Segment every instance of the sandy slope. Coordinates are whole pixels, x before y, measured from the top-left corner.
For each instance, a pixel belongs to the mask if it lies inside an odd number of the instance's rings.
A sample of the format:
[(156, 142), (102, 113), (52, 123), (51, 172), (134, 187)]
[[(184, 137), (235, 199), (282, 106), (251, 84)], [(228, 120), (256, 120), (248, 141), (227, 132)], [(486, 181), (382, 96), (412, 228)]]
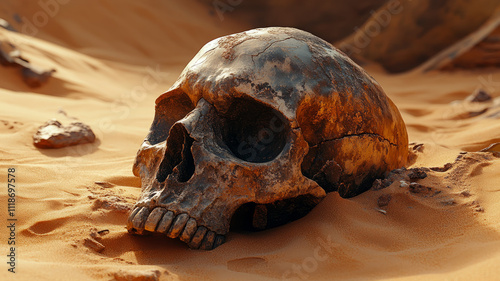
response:
[[(447, 172), (432, 172), (419, 183), (432, 188), (426, 192), (412, 192), (396, 184), (379, 191), (369, 191), (348, 201), (332, 193), (305, 218), (282, 227), (258, 233), (232, 233), (227, 243), (211, 252), (189, 251), (183, 243), (157, 237), (131, 237), (124, 229), (127, 213), (116, 209), (134, 202), (140, 191), (139, 181), (131, 173), (134, 156), (152, 120), (154, 99), (172, 83), (184, 66), (203, 44), (213, 38), (246, 28), (228, 21), (220, 22), (194, 2), (153, 1), (157, 8), (129, 0), (108, 0), (91, 7), (82, 0), (74, 0), (61, 7), (59, 13), (33, 37), (15, 34), (0, 29), (0, 38), (18, 42), (26, 57), (38, 66), (58, 69), (48, 85), (34, 90), (27, 88), (14, 70), (0, 67), (0, 162), (2, 183), (6, 182), (7, 167), (15, 167), (17, 179), (17, 244), (18, 263), (15, 275), (9, 273), (3, 259), (0, 274), (1, 280), (110, 280), (112, 275), (120, 270), (161, 270), (163, 280), (270, 280), (281, 277), (315, 280), (444, 280), (494, 280), (500, 273), (500, 160), (489, 153), (476, 152), (494, 142), (500, 142), (499, 102), (476, 106), (462, 101), (476, 88), (483, 87), (497, 97), (500, 93), (500, 72), (496, 70), (468, 72), (388, 75), (376, 68), (368, 68), (400, 109), (407, 125), (411, 142), (423, 143), (412, 166), (419, 167), (441, 167), (446, 163), (454, 163)], [(59, 108), (91, 125), (99, 139), (98, 143), (57, 150), (39, 150), (33, 147), (31, 137), (37, 127), (51, 117), (64, 117), (57, 113)], [(1, 16), (9, 19), (14, 12), (29, 18), (40, 9), (23, 1), (10, 1), (3, 8)], [(110, 231), (101, 241), (107, 248), (98, 254), (82, 245), (93, 229)], [(384, 194), (393, 194), (385, 215), (377, 211), (377, 199)], [(6, 191), (2, 187), (0, 221), (5, 222)], [(5, 260), (7, 232), (2, 229), (0, 233), (1, 253)], [(108, 189), (96, 185), (94, 181), (107, 181), (116, 185)], [(469, 112), (483, 112), (471, 118)], [(455, 160), (462, 150), (468, 153)], [(472, 196), (460, 195), (466, 189)]]

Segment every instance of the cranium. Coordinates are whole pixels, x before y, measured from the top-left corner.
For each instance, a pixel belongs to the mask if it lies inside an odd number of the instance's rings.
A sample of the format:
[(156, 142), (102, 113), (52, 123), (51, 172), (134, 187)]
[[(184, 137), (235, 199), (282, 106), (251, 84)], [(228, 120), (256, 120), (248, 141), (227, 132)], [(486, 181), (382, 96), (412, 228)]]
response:
[(133, 170), (135, 175), (141, 177), (142, 193), (129, 217), (127, 229), (133, 234), (163, 233), (172, 238), (178, 237), (192, 248), (211, 249), (223, 244), (232, 224), (255, 229), (265, 229), (305, 216), (328, 192), (337, 191), (344, 197), (354, 196), (368, 189), (372, 182), (386, 172), (405, 165), (408, 141), (404, 123), (396, 107), (386, 96), (378, 83), (361, 68), (330, 44), (309, 33), (291, 28), (263, 28), (218, 38), (205, 45), (187, 66), (173, 86), (156, 100), (155, 117), (149, 132), (138, 152)]

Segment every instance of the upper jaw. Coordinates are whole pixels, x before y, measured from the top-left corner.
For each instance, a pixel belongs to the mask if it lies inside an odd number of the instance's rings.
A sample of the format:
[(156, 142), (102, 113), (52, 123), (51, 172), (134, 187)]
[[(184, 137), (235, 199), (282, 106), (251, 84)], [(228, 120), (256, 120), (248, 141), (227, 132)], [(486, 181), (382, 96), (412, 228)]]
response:
[(127, 224), (127, 229), (130, 233), (135, 234), (155, 233), (164, 234), (171, 238), (178, 238), (182, 241), (188, 244), (189, 247), (195, 249), (210, 250), (219, 246), (225, 242), (225, 235), (217, 233), (202, 225), (198, 225), (197, 220), (191, 217), (185, 212), (175, 212), (163, 207), (136, 206), (129, 216)]

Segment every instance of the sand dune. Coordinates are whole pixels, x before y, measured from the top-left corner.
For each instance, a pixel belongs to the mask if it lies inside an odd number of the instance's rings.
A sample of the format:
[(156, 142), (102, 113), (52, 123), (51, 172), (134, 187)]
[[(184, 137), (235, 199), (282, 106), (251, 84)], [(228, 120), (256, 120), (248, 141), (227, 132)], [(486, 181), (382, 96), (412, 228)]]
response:
[[(147, 132), (154, 113), (154, 99), (173, 83), (185, 65), (204, 43), (217, 37), (249, 28), (228, 18), (221, 22), (207, 11), (204, 5), (194, 1), (156, 1), (108, 0), (92, 5), (82, 0), (73, 0), (61, 6), (59, 12), (32, 36), (15, 33), (0, 28), (0, 40), (8, 40), (17, 44), (25, 57), (38, 66), (57, 70), (47, 85), (34, 89), (28, 88), (14, 69), (0, 67), (0, 152), (2, 179), (7, 179), (7, 168), (16, 168), (17, 265), (15, 274), (8, 272), (6, 262), (8, 231), (0, 231), (2, 265), (1, 280), (110, 280), (133, 276), (161, 274), (160, 280), (343, 280), (496, 280), (500, 274), (500, 162), (499, 153), (478, 151), (500, 141), (500, 73), (497, 69), (447, 72), (411, 72), (392, 76), (372, 65), (367, 69), (383, 87), (400, 110), (407, 126), (413, 154), (411, 167), (438, 168), (427, 172), (427, 178), (418, 181), (421, 187), (408, 187), (397, 182), (382, 190), (372, 190), (350, 199), (343, 199), (333, 192), (304, 218), (281, 227), (257, 233), (232, 232), (226, 243), (210, 252), (189, 250), (184, 243), (162, 237), (133, 237), (126, 232), (127, 209), (132, 206), (140, 192), (140, 182), (131, 172), (135, 154)], [(98, 139), (96, 143), (54, 150), (36, 149), (32, 144), (32, 136), (38, 126), (53, 117), (68, 120), (59, 110), (92, 126)], [(42, 8), (28, 1), (7, 1), (0, 11), (0, 17), (7, 19), (20, 31), (24, 26), (14, 18), (32, 19)], [(481, 104), (467, 101), (466, 97), (479, 87), (488, 91), (495, 99)], [(105, 249), (99, 253), (83, 244), (93, 232)], [(7, 189), (2, 189), (0, 220), (6, 222)], [(380, 197), (392, 195), (388, 205), (381, 207), (376, 203)], [(111, 184), (95, 184), (96, 180)]]

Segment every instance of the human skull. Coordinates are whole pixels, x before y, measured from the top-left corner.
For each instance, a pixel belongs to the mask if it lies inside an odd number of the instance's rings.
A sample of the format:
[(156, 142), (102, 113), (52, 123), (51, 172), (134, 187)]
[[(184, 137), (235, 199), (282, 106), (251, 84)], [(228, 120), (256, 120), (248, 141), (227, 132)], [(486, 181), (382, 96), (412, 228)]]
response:
[(129, 217), (127, 228), (133, 234), (162, 233), (172, 238), (178, 237), (192, 248), (212, 249), (222, 244), (232, 225), (256, 229), (266, 229), (305, 216), (328, 192), (337, 191), (344, 197), (351, 197), (368, 189), (373, 181), (388, 171), (402, 166), (406, 163), (408, 139), (404, 123), (396, 107), (386, 96), (377, 82), (360, 67), (327, 42), (309, 33), (292, 28), (273, 28), (256, 29), (215, 39), (204, 46), (187, 66), (173, 86), (156, 100), (155, 117), (149, 132), (138, 152), (133, 170), (135, 175), (141, 177), (142, 193)]

